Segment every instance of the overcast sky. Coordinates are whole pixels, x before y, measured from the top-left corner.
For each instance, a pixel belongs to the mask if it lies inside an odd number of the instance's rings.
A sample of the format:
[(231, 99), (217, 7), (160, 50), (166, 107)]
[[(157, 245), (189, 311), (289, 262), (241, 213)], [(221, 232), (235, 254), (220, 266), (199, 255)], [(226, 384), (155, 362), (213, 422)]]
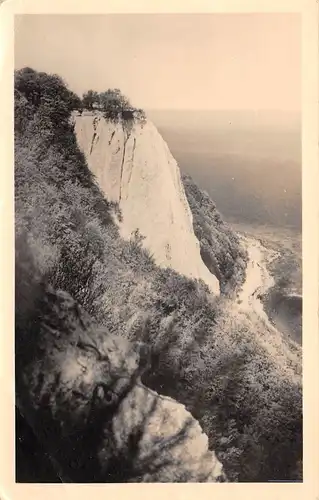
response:
[(128, 96), (134, 105), (146, 108), (173, 109), (243, 109), (301, 110), (301, 20), (297, 14), (119, 14), (115, 15), (39, 15), (17, 16), (15, 27), (15, 67), (31, 66), (36, 69), (60, 74), (72, 89), (79, 94), (90, 88), (101, 91), (111, 87), (118, 87)]

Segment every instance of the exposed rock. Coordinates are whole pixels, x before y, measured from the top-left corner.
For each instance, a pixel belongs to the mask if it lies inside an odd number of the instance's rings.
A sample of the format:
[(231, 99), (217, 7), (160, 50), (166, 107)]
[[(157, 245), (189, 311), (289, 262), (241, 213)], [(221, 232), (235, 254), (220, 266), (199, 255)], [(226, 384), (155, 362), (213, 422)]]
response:
[[(221, 464), (216, 457), (214, 452), (208, 451), (208, 438), (203, 432), (199, 424), (183, 406), (172, 399), (158, 395), (157, 393), (141, 385), (136, 385), (126, 398), (122, 402), (116, 415), (113, 419), (111, 428), (118, 471), (128, 471), (126, 474), (130, 481), (157, 482), (217, 482), (225, 480)], [(99, 455), (104, 463), (105, 449), (102, 445)]]
[[(117, 123), (105, 120), (102, 115), (89, 115), (75, 116), (75, 131), (79, 147), (85, 154), (89, 167), (96, 177), (99, 185), (108, 200), (119, 204), (123, 219), (120, 228), (123, 237), (128, 238), (137, 230), (145, 237), (144, 244), (153, 255), (157, 264), (164, 267), (170, 267), (189, 277), (202, 279), (210, 288), (213, 293), (219, 294), (219, 281), (207, 268), (201, 258), (199, 243), (194, 233), (192, 215), (184, 190), (179, 169), (166, 144), (154, 125), (149, 121), (126, 121), (122, 120)], [(170, 248), (169, 255), (166, 248)]]

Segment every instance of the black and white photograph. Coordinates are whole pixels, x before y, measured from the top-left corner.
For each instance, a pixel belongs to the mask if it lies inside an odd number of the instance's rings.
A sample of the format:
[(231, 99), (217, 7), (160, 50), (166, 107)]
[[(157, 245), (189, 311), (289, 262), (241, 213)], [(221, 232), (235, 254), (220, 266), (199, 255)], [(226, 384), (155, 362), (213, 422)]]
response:
[(15, 482), (24, 483), (303, 483), (303, 409), (302, 330), (303, 322), (302, 225), (302, 20), (301, 13), (213, 13), (29, 14), (14, 16), (14, 153), (15, 324)]

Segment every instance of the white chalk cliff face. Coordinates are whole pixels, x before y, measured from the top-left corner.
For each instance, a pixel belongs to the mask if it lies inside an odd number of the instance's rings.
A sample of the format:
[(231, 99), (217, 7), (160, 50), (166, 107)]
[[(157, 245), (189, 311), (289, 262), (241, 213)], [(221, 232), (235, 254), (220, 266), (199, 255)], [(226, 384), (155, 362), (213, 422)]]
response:
[(118, 203), (122, 213), (123, 219), (120, 225), (120, 230), (123, 237), (128, 239), (136, 229), (145, 237), (144, 244), (150, 251), (159, 266), (172, 268), (188, 277), (202, 279), (214, 294), (219, 294), (219, 283), (216, 277), (211, 274), (201, 259), (199, 243), (193, 231), (192, 216), (186, 197), (177, 163), (171, 154), (167, 145), (153, 124), (148, 120), (143, 123), (122, 122), (115, 124), (105, 120), (102, 115), (95, 115), (91, 113), (75, 117), (75, 131), (79, 147), (85, 155), (90, 169), (95, 175), (101, 189), (108, 200)]

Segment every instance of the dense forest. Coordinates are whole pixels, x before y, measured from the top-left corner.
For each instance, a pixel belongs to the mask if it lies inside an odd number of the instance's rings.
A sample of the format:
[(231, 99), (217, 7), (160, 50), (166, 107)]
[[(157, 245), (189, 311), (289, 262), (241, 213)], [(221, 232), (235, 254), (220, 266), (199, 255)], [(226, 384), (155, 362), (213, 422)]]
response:
[[(202, 426), (209, 439), (211, 449), (215, 450), (230, 481), (246, 481), (293, 480), (302, 478), (302, 400), (300, 375), (296, 366), (289, 367), (298, 375), (289, 379), (288, 370), (284, 372), (255, 339), (260, 335), (267, 335), (267, 328), (245, 316), (239, 317), (232, 313), (231, 290), (244, 279), (245, 255), (235, 234), (223, 221), (212, 201), (196, 187), (188, 176), (183, 179), (189, 204), (193, 213), (195, 232), (200, 242), (202, 257), (207, 267), (217, 275), (225, 293), (218, 297), (212, 296), (203, 282), (190, 280), (170, 269), (158, 268), (137, 234), (128, 241), (121, 238), (113, 216), (119, 209), (104, 198), (78, 147), (70, 118), (72, 111), (83, 109), (83, 101), (68, 89), (60, 77), (25, 69), (15, 72), (15, 215), (16, 249), (22, 244), (28, 248), (37, 273), (45, 283), (70, 295), (105, 331), (133, 342), (142, 341), (149, 346), (151, 363), (141, 378), (145, 385), (184, 404)], [(25, 311), (19, 297), (19, 272), (16, 277), (16, 351), (18, 357), (23, 345), (23, 360), (32, 355), (22, 335)], [(23, 418), (19, 415), (17, 434), (23, 426)], [(24, 464), (17, 462), (17, 479)], [(34, 294), (30, 283), (30, 298)]]

